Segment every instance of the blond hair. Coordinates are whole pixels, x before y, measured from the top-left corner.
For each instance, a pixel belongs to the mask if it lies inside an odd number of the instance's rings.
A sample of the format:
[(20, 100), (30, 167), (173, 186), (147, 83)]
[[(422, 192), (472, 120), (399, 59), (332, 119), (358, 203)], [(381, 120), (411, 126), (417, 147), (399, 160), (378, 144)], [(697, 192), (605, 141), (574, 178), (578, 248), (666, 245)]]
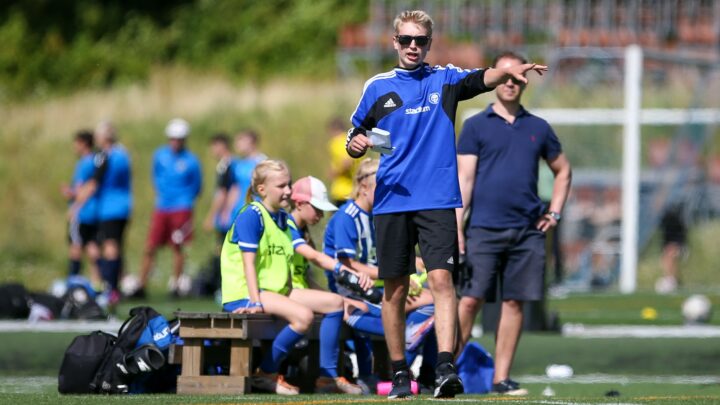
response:
[(366, 179), (370, 178), (375, 182), (375, 175), (378, 169), (379, 165), (379, 160), (371, 158), (365, 158), (360, 164), (355, 174), (353, 182), (353, 188), (351, 196), (352, 199), (357, 199), (360, 195), (361, 183)]
[(257, 185), (264, 184), (271, 172), (276, 172), (274, 173), (283, 172), (290, 173), (288, 166), (284, 161), (268, 159), (260, 162), (255, 166), (251, 176), (251, 185), (248, 190), (246, 196), (246, 203), (254, 202), (253, 195), (259, 195), (257, 191)]
[(399, 33), (399, 27), (401, 23), (412, 22), (417, 24), (425, 28), (428, 36), (432, 37), (433, 23), (432, 19), (425, 11), (421, 10), (406, 10), (397, 15), (394, 20), (393, 23), (395, 34)]

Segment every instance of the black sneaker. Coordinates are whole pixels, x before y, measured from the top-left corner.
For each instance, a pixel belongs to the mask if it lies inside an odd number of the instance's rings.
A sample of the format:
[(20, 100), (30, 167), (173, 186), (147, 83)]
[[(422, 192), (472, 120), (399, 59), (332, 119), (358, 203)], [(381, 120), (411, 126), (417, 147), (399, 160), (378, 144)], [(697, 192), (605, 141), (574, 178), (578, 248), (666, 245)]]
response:
[(395, 373), (392, 380), (392, 388), (388, 395), (388, 399), (395, 399), (410, 398), (413, 394), (411, 388), (411, 379), (410, 374), (408, 370), (403, 370)]
[(523, 396), (528, 395), (528, 391), (526, 389), (520, 388), (520, 384), (508, 378), (497, 383), (493, 383), (492, 392), (494, 393), (512, 396)]
[(436, 375), (434, 397), (437, 398), (453, 398), (455, 395), (464, 393), (464, 389), (462, 381), (458, 375), (455, 366), (451, 363), (443, 363), (438, 365), (435, 371)]
[(140, 287), (134, 291), (130, 294), (125, 297), (132, 300), (142, 300), (146, 299), (146, 291), (144, 287)]

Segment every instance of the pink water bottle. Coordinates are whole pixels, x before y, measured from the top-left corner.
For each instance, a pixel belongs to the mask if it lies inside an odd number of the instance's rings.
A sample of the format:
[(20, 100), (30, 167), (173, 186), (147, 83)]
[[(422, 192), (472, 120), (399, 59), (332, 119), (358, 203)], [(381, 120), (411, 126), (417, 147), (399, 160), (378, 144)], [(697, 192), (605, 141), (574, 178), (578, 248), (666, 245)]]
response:
[[(377, 394), (383, 396), (388, 395), (392, 388), (392, 381), (382, 381), (377, 383)], [(416, 381), (412, 380), (411, 383), (411, 390), (414, 395), (418, 395), (418, 385)]]

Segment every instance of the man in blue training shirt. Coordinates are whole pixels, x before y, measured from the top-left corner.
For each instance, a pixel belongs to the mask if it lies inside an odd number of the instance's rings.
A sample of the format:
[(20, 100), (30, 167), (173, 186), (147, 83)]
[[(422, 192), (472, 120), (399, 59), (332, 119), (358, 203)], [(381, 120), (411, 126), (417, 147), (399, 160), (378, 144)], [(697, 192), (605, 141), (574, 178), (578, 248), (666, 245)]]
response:
[[(83, 205), (78, 212), (77, 217), (69, 221), (69, 239), (70, 243), (69, 256), (69, 276), (76, 275), (81, 272), (83, 252), (87, 255), (90, 278), (95, 289), (100, 289), (102, 284), (98, 266), (99, 252), (97, 243), (98, 223), (97, 200), (96, 196), (91, 196)], [(80, 130), (75, 134), (73, 144), (75, 151), (79, 158), (75, 166), (71, 184), (63, 186), (62, 192), (70, 204), (74, 202), (76, 195), (84, 183), (92, 179), (94, 168), (94, 143), (92, 131)]]
[(352, 157), (360, 157), (374, 144), (366, 133), (375, 127), (389, 132), (393, 150), (385, 149), (377, 175), (374, 209), (380, 277), (385, 280), (385, 292), (382, 311), (387, 343), (393, 369), (393, 387), (388, 397), (392, 399), (412, 396), (410, 377), (404, 354), (405, 299), (408, 293), (409, 275), (415, 272), (415, 245), (419, 242), (422, 255), (428, 270), (428, 280), (435, 304), (435, 322), (438, 344), (435, 397), (452, 397), (464, 391), (453, 362), (456, 327), (457, 305), (452, 277), (458, 258), (457, 230), (454, 209), (461, 206), (455, 150), (454, 120), (458, 102), (488, 91), (512, 77), (525, 83), (524, 73), (530, 70), (541, 72), (548, 68), (534, 64), (525, 64), (506, 69), (464, 70), (451, 65), (431, 67), (423, 62), (432, 44), (432, 19), (423, 11), (405, 11), (395, 18), (393, 44), (398, 54), (398, 66), (390, 72), (377, 75), (366, 82), (362, 96), (352, 117), (353, 128), (348, 132), (347, 151)]
[(164, 131), (168, 139), (168, 144), (157, 149), (153, 157), (152, 177), (156, 195), (155, 211), (152, 218), (140, 276), (140, 288), (132, 295), (137, 298), (144, 298), (145, 290), (157, 249), (169, 243), (173, 252), (173, 277), (170, 281), (171, 296), (178, 296), (178, 281), (183, 273), (184, 261), (183, 246), (192, 239), (193, 223), (193, 210), (196, 199), (201, 192), (202, 178), (200, 163), (196, 156), (185, 147), (185, 142), (191, 128), (185, 120), (176, 118), (170, 121)]
[[(544, 289), (545, 249), (545, 231), (556, 226), (569, 191), (571, 173), (570, 164), (562, 152), (560, 142), (548, 123), (526, 111), (519, 102), (526, 83), (509, 78), (496, 87), (497, 102), (465, 122), (458, 143), (458, 165), (463, 207), (457, 210), (457, 217), (461, 252), (467, 253), (468, 267), (462, 279), (459, 318), (462, 345), (468, 341), (476, 315), (485, 299), (493, 303), (498, 283), (502, 294), (501, 316), (496, 333), (495, 368), (493, 392), (510, 395), (526, 395), (527, 391), (508, 377), (523, 324), (523, 301), (541, 300)], [(545, 159), (555, 178), (550, 205), (546, 208), (537, 194), (538, 162)], [(497, 68), (512, 68), (526, 63), (524, 57), (508, 52), (496, 56), (493, 66)], [(472, 209), (466, 236), (463, 232), (465, 211), (470, 205)]]
[(122, 271), (122, 264), (124, 233), (132, 210), (131, 175), (131, 164), (127, 150), (116, 141), (116, 132), (114, 127), (109, 121), (102, 121), (97, 127), (94, 134), (95, 142), (99, 150), (93, 158), (94, 171), (91, 179), (83, 184), (78, 191), (74, 202), (70, 209), (71, 216), (75, 216), (93, 195), (97, 199), (98, 225), (98, 242), (101, 247), (101, 258), (99, 262), (100, 273), (106, 285), (106, 290), (111, 311), (119, 300), (118, 284)]

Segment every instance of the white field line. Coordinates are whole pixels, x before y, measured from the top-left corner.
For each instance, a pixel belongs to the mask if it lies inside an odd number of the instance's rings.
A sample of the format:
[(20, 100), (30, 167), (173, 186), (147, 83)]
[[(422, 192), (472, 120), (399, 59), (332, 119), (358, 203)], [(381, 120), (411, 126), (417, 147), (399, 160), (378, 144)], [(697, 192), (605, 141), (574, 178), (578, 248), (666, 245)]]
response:
[(32, 323), (27, 321), (0, 321), (0, 333), (7, 332), (45, 332), (62, 333), (73, 332), (84, 333), (99, 330), (111, 333), (116, 333), (122, 324), (119, 320), (111, 320), (107, 321), (49, 321)]
[(542, 375), (529, 375), (517, 377), (517, 380), (523, 383), (564, 384), (596, 384), (601, 383), (626, 385), (639, 383), (652, 384), (693, 385), (699, 385), (720, 384), (720, 376), (700, 375), (702, 376), (684, 376), (680, 375), (672, 376), (649, 376), (627, 375), (589, 374), (577, 375), (567, 378), (552, 378)]
[(720, 327), (716, 326), (704, 325), (664, 326), (643, 326), (621, 325), (600, 325), (564, 324), (562, 328), (562, 336), (566, 337), (589, 338), (716, 338), (720, 337)]

